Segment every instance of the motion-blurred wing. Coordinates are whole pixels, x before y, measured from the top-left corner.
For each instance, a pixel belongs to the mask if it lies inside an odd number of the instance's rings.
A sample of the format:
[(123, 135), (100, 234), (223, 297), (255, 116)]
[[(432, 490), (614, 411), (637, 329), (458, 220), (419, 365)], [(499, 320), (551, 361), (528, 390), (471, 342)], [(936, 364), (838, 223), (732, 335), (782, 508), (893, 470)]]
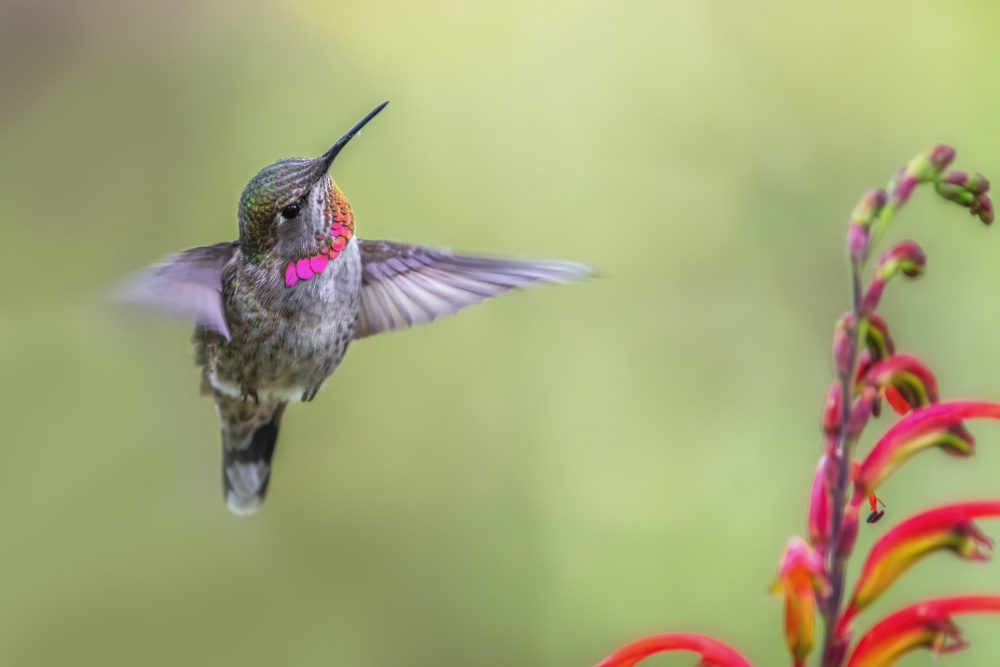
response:
[(360, 313), (353, 338), (362, 338), (379, 333), (429, 322), (440, 316), (452, 314), (464, 308), (517, 287), (521, 287), (537, 282), (565, 283), (586, 278), (593, 272), (587, 267), (577, 263), (557, 261), (522, 261), (472, 256), (456, 255), (444, 250), (384, 241), (359, 241), (363, 268)]
[(131, 277), (115, 295), (116, 299), (122, 302), (138, 306), (158, 314), (190, 320), (201, 326), (219, 333), (228, 341), (230, 336), (224, 314), (221, 295), (223, 269), (234, 256), (239, 245), (235, 242), (227, 242), (209, 246), (193, 248), (167, 257), (161, 262), (150, 266)]

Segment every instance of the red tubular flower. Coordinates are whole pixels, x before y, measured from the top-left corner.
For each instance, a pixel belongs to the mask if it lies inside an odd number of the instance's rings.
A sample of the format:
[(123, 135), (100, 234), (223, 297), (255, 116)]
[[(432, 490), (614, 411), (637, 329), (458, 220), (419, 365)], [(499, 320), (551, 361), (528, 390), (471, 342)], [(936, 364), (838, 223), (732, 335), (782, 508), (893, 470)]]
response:
[(701, 657), (700, 667), (752, 667), (751, 663), (729, 646), (713, 638), (699, 634), (683, 633), (666, 633), (646, 637), (635, 641), (617, 650), (595, 667), (631, 667), (650, 655), (667, 651), (688, 651), (698, 653)]
[(940, 446), (949, 454), (961, 456), (971, 455), (975, 443), (962, 424), (963, 420), (975, 418), (987, 418), (1000, 419), (1000, 404), (980, 401), (957, 401), (936, 404), (915, 410), (895, 424), (876, 444), (860, 466), (855, 483), (855, 495), (862, 499), (877, 489), (880, 484), (912, 455), (931, 446)]
[(872, 603), (900, 576), (922, 558), (938, 550), (950, 550), (962, 558), (971, 561), (984, 561), (989, 559), (993, 542), (973, 523), (974, 519), (986, 517), (1000, 517), (1000, 500), (965, 502), (937, 507), (915, 515), (893, 527), (875, 543), (865, 563), (856, 585), (854, 594), (838, 625), (843, 630), (847, 629), (854, 616)]
[(990, 187), (989, 181), (980, 173), (970, 174), (966, 172), (958, 171), (946, 171), (941, 177), (940, 184), (945, 185), (955, 185), (973, 194), (982, 194), (987, 192)]
[(917, 648), (928, 648), (936, 655), (955, 652), (967, 646), (952, 618), (953, 614), (968, 613), (1000, 612), (1000, 596), (961, 596), (928, 600), (905, 608), (885, 618), (870, 629), (861, 639), (850, 656), (847, 667), (890, 667), (904, 655)]
[(783, 594), (785, 599), (785, 636), (787, 645), (797, 665), (803, 664), (813, 647), (815, 623), (815, 595), (825, 596), (829, 594), (829, 585), (824, 572), (823, 556), (798, 537), (794, 537), (789, 540), (779, 566), (778, 578), (772, 586), (772, 592)]

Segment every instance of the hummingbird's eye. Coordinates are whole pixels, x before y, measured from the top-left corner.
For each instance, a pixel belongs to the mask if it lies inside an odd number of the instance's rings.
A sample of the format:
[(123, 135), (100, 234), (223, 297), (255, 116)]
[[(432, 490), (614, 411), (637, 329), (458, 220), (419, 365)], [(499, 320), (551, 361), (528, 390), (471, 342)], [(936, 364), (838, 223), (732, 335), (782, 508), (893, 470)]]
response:
[(284, 207), (281, 211), (281, 215), (286, 219), (293, 219), (297, 217), (300, 211), (299, 204), (291, 204)]

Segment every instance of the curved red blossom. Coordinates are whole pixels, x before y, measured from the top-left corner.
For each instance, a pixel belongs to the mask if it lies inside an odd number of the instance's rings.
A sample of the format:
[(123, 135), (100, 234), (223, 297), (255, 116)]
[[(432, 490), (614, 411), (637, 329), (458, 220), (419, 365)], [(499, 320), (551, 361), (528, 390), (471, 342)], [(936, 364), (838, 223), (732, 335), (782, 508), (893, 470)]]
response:
[(862, 498), (875, 491), (884, 480), (912, 455), (930, 446), (941, 446), (947, 453), (960, 456), (972, 455), (974, 440), (961, 423), (966, 419), (981, 418), (1000, 419), (1000, 404), (981, 401), (956, 401), (936, 404), (915, 410), (895, 424), (876, 444), (860, 466), (855, 482), (856, 490)]
[(968, 646), (951, 617), (960, 613), (1000, 613), (1000, 596), (961, 596), (923, 601), (900, 610), (882, 620), (874, 626), (861, 638), (850, 657), (846, 667), (891, 667), (904, 655), (917, 648), (928, 648), (936, 655), (955, 652)]
[(752, 667), (751, 663), (733, 649), (720, 641), (704, 635), (689, 633), (666, 633), (649, 636), (632, 642), (620, 648), (595, 667), (631, 667), (645, 658), (657, 653), (669, 651), (688, 651), (701, 655), (701, 664), (705, 667)]
[(873, 546), (859, 576), (852, 599), (838, 625), (845, 630), (853, 617), (872, 603), (900, 576), (922, 558), (936, 551), (950, 550), (968, 561), (984, 561), (989, 559), (993, 543), (973, 522), (975, 518), (1000, 517), (1000, 500), (987, 500), (944, 505), (917, 514), (901, 522), (885, 533)]

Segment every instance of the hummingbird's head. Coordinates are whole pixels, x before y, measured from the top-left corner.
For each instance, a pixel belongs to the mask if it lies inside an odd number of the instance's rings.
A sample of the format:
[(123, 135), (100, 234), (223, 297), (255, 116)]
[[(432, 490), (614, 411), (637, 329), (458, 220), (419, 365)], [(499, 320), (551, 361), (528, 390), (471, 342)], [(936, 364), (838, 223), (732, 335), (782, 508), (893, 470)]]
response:
[(279, 257), (296, 259), (316, 254), (323, 245), (335, 244), (337, 235), (332, 233), (331, 228), (344, 228), (345, 235), (341, 237), (344, 243), (353, 235), (353, 220), (346, 200), (329, 175), (329, 169), (335, 157), (359, 130), (386, 106), (387, 102), (377, 106), (334, 143), (324, 154), (316, 158), (289, 158), (277, 161), (264, 168), (249, 181), (240, 198), (238, 209), (241, 246), (248, 256), (259, 256), (273, 250)]

